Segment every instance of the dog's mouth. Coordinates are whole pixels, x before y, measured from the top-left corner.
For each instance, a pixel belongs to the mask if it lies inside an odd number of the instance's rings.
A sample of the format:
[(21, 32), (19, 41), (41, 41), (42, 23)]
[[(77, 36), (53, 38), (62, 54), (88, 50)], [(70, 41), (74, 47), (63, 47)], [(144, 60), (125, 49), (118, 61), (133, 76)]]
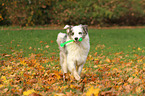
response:
[(75, 40), (73, 41), (77, 44), (81, 43), (77, 40)]
[(78, 37), (74, 38), (74, 42), (77, 44), (79, 44), (82, 40), (82, 38), (76, 38)]

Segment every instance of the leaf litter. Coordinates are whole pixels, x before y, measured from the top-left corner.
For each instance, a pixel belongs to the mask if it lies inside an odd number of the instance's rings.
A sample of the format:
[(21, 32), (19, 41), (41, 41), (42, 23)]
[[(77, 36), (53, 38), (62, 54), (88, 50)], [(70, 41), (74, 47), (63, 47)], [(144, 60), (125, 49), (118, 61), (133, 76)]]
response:
[[(98, 48), (103, 48), (106, 46), (102, 45), (98, 45), (95, 54), (91, 54), (88, 56), (86, 64), (83, 69), (82, 72), (81, 76), (82, 78), (79, 82), (74, 79), (70, 74), (66, 74), (66, 81), (63, 81), (63, 76), (59, 63), (59, 57), (56, 56), (57, 53), (49, 53), (52, 55), (49, 57), (43, 57), (43, 54), (36, 54), (32, 53), (27, 57), (23, 57), (21, 56), (22, 52), (21, 53), (9, 54), (1, 54), (1, 58), (3, 58), (4, 59), (0, 61), (1, 66), (0, 67), (1, 68), (0, 75), (0, 95), (21, 95), (26, 96), (24, 95), (35, 96), (45, 96), (49, 95), (60, 96), (103, 96), (110, 95), (108, 96), (126, 95), (128, 94), (132, 96), (133, 94), (140, 95), (145, 95), (145, 56), (141, 56), (137, 54), (126, 54), (122, 52), (115, 53), (111, 53), (107, 55), (99, 54), (97, 52)], [(139, 51), (144, 52), (141, 48), (136, 49), (137, 53)], [(47, 46), (46, 44), (45, 48), (49, 48), (48, 44)], [(28, 48), (32, 50), (32, 47)], [(132, 58), (127, 58), (130, 57)]]

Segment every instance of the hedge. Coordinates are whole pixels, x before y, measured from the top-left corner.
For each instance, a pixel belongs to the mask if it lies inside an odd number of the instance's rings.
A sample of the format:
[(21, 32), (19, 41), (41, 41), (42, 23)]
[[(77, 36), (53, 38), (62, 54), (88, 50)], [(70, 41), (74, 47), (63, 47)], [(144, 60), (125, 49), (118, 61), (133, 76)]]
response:
[(82, 24), (95, 25), (102, 26), (123, 25), (144, 25), (145, 23), (145, 6), (143, 2), (143, 0), (89, 0), (91, 1), (85, 0), (3, 0), (5, 1), (0, 1), (0, 25), (12, 25), (31, 26), (36, 25), (55, 24), (62, 25), (67, 24), (71, 24), (73, 25), (78, 24)]

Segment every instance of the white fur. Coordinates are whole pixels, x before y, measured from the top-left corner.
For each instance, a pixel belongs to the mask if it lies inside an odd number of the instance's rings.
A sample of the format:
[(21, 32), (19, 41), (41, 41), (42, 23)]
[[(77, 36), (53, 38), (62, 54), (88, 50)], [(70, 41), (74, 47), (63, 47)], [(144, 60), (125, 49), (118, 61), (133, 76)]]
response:
[[(60, 62), (63, 72), (63, 73), (67, 73), (68, 71), (69, 70), (75, 78), (76, 80), (80, 80), (80, 75), (84, 64), (85, 64), (87, 57), (90, 47), (89, 38), (88, 34), (84, 37), (82, 41), (77, 43), (75, 42), (68, 43), (66, 46), (66, 48), (62, 47), (60, 47), (60, 44), (65, 41), (63, 41), (65, 35), (67, 34), (63, 33), (59, 33), (57, 38), (57, 42), (59, 46), (60, 52)], [(76, 36), (78, 39), (82, 37), (82, 35), (78, 34), (78, 32), (82, 32), (83, 30), (81, 25), (77, 26), (72, 27), (72, 30), (74, 33), (73, 37), (72, 35), (71, 38), (68, 36), (67, 35), (66, 41), (68, 41), (75, 38)], [(68, 28), (67, 31), (69, 31)]]

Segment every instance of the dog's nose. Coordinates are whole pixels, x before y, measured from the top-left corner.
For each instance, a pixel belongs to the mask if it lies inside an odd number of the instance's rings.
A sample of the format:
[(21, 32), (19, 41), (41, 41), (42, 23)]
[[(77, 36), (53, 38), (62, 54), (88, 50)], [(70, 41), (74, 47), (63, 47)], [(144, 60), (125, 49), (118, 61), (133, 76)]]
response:
[(76, 42), (78, 39), (78, 37), (75, 37)]

